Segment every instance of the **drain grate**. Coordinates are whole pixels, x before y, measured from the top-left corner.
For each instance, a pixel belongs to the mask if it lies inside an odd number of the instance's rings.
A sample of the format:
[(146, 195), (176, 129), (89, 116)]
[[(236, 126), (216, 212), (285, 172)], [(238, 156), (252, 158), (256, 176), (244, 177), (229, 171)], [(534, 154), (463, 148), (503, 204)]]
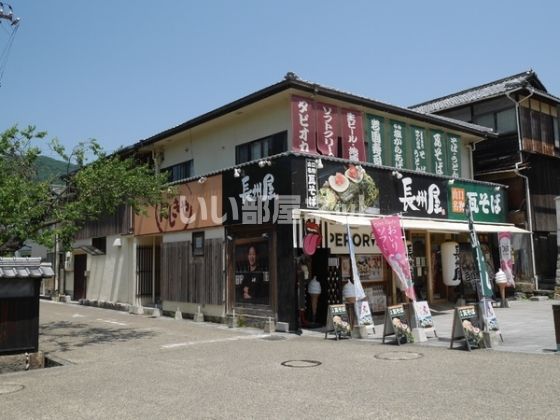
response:
[(291, 360), (280, 363), (283, 366), (293, 368), (308, 368), (320, 366), (322, 363), (318, 361), (312, 360)]
[(6, 383), (4, 384), (0, 384), (0, 395), (14, 393), (20, 391), (24, 389), (24, 386), (19, 384), (14, 384)]
[(275, 335), (270, 335), (268, 336), (262, 337), (263, 340), (272, 341), (277, 341), (286, 340), (287, 338), (283, 336)]
[(390, 351), (392, 352), (386, 352), (375, 355), (376, 358), (384, 360), (412, 360), (417, 359), (423, 357), (424, 354), (413, 352)]

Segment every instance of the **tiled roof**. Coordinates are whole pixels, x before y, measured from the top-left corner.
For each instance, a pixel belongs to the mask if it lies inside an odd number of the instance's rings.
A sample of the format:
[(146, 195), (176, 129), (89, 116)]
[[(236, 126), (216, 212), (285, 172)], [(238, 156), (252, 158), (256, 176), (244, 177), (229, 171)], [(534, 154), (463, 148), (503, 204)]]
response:
[(120, 153), (128, 153), (139, 148), (152, 144), (176, 134), (192, 128), (216, 118), (235, 111), (243, 107), (254, 103), (273, 95), (289, 89), (293, 89), (347, 102), (351, 104), (377, 109), (403, 117), (414, 119), (436, 125), (442, 125), (447, 128), (466, 132), (483, 137), (493, 134), (491, 129), (473, 124), (466, 123), (459, 120), (444, 118), (440, 116), (403, 107), (388, 104), (366, 97), (301, 79), (292, 73), (288, 73), (285, 78), (281, 81), (216, 109), (163, 131), (148, 138), (140, 140), (134, 144), (121, 150)]
[(9, 257), (7, 258), (0, 258), (0, 278), (45, 278), (54, 276), (54, 272), (51, 266), (51, 263), (41, 263), (41, 258), (23, 258)]
[(507, 91), (516, 89), (520, 86), (514, 87), (510, 85), (520, 85), (524, 83), (528, 83), (535, 89), (548, 96), (546, 89), (533, 70), (524, 72), (482, 85), (471, 88), (409, 107), (410, 109), (424, 113), (432, 113), (453, 108), (503, 94)]

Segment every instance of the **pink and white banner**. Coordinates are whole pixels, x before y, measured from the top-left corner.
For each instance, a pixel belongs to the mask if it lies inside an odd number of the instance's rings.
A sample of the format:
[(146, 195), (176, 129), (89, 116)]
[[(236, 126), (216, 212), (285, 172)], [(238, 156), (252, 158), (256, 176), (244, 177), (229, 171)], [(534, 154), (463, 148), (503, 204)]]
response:
[(389, 216), (371, 221), (372, 230), (375, 238), (376, 244), (387, 261), (393, 270), (397, 275), (399, 282), (398, 287), (404, 291), (407, 297), (414, 301), (416, 300), (415, 292), (413, 286), (412, 277), (404, 238), (399, 216)]
[(500, 264), (501, 268), (505, 274), (507, 279), (507, 287), (515, 287), (513, 272), (513, 258), (511, 241), (512, 235), (510, 232), (498, 232), (499, 247), (500, 259)]

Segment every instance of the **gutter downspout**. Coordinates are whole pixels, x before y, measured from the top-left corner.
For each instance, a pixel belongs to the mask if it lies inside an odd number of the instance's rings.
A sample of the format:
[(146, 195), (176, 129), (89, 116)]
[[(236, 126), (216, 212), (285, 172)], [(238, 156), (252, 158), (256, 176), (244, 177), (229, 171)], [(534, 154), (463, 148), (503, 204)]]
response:
[(506, 96), (515, 104), (517, 128), (518, 141), (519, 157), (519, 161), (515, 163), (515, 167), (514, 171), (516, 175), (520, 177), (524, 180), (525, 187), (527, 214), (528, 226), (530, 233), (530, 245), (533, 275), (533, 278), (536, 290), (539, 290), (538, 278), (536, 274), (535, 252), (534, 245), (533, 223), (532, 222), (533, 217), (532, 210), (532, 205), (529, 184), (529, 178), (521, 173), (520, 165), (523, 164), (523, 156), (522, 152), (523, 148), (521, 130), (521, 122), (519, 109), (519, 105), (524, 101), (529, 99), (534, 94), (534, 90), (528, 87), (530, 94), (519, 101), (511, 97), (509, 92), (506, 91)]

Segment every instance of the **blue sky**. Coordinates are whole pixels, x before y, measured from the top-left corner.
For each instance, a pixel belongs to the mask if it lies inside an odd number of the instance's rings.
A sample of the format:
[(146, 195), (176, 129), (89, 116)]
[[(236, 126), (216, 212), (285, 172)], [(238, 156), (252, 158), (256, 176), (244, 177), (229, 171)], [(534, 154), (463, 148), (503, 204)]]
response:
[[(401, 106), (406, 106), (533, 68), (552, 94), (560, 97), (560, 47), (558, 33), (560, 7), (556, 1), (403, 1), (397, 2), (309, 0), (245, 1), (115, 0), (108, 2), (76, 0), (27, 1), (21, 0), (2, 0), (12, 5), (16, 15), (22, 19), (0, 87), (0, 131), (16, 123), (21, 126), (34, 124), (69, 147), (81, 140), (96, 138), (109, 152), (121, 145), (129, 145), (278, 81), (290, 70), (303, 79)], [(0, 29), (0, 51), (6, 44), (9, 26), (2, 22)]]

